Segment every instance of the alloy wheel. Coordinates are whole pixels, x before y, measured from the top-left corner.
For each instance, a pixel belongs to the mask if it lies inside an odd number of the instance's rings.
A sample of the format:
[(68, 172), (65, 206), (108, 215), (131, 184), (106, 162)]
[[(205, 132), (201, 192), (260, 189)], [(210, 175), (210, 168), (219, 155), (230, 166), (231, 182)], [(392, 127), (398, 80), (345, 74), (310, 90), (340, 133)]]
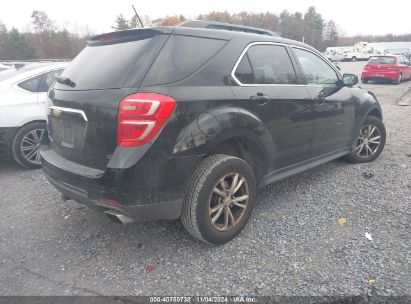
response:
[(357, 138), (357, 142), (356, 146), (354, 150), (359, 157), (364, 158), (368, 158), (373, 156), (378, 150), (381, 144), (381, 133), (377, 126), (370, 124), (365, 125), (361, 128), (359, 137)]
[(40, 165), (41, 163), (41, 158), (39, 148), (46, 131), (45, 129), (34, 129), (27, 133), (22, 139), (20, 147), (22, 156), (24, 157), (26, 161), (35, 165)]
[(248, 205), (250, 195), (248, 183), (244, 176), (237, 172), (233, 172), (222, 177), (218, 182), (213, 189), (213, 192), (210, 198), (209, 209), (209, 218), (210, 222), (215, 229), (219, 231), (228, 231), (234, 228), (241, 220), (244, 215)]

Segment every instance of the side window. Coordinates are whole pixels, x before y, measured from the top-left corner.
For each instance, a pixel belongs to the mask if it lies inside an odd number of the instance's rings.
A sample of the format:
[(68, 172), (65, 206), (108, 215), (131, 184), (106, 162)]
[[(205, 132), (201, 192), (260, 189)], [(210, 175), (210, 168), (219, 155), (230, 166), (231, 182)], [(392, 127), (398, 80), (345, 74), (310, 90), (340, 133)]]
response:
[(37, 90), (41, 81), (42, 75), (37, 75), (39, 76), (36, 76), (24, 81), (17, 84), (19, 87), (30, 92), (37, 92)]
[(301, 66), (303, 74), (308, 85), (327, 85), (335, 83), (338, 79), (337, 73), (324, 61), (319, 57), (311, 52), (296, 48), (293, 49), (295, 53)]
[(39, 87), (38, 90), (38, 92), (47, 92), (50, 87), (53, 83), (56, 77), (58, 76), (62, 73), (63, 69), (58, 69), (60, 70), (55, 70), (48, 72), (44, 74)]
[(171, 83), (181, 81), (195, 72), (219, 51), (223, 47), (227, 40), (221, 40), (208, 38), (188, 36), (171, 35), (158, 56), (155, 60), (145, 79), (145, 83), (149, 85)]
[(250, 47), (247, 52), (243, 57), (235, 72), (236, 78), (243, 84), (297, 84), (297, 79), (290, 58), (284, 46), (272, 45), (258, 45), (258, 44)]
[(238, 80), (243, 84), (254, 84), (255, 80), (252, 68), (249, 61), (248, 54), (245, 54), (242, 59), (235, 72), (235, 75)]

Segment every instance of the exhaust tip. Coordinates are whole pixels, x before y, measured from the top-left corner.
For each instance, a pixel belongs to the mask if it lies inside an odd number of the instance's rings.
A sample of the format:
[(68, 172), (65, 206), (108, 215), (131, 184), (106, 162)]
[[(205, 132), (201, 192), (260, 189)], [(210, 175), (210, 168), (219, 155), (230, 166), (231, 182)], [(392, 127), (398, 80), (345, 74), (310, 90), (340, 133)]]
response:
[(109, 217), (109, 219), (117, 223), (125, 224), (123, 225), (128, 224), (133, 222), (136, 221), (124, 215), (117, 211), (113, 210), (107, 210), (103, 212)]

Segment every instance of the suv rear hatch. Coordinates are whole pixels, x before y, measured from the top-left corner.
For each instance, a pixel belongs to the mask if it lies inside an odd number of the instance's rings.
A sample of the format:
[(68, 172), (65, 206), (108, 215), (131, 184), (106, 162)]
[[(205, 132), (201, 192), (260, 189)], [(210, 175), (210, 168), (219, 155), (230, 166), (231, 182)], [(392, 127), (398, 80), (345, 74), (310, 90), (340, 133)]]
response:
[(149, 29), (131, 30), (106, 34), (94, 37), (88, 42), (88, 46), (82, 51), (64, 71), (48, 94), (48, 126), (52, 150), (66, 160), (88, 167), (101, 170), (105, 169), (117, 145), (117, 124), (119, 105), (120, 101), (126, 96), (136, 92), (150, 65), (172, 30), (168, 28)]

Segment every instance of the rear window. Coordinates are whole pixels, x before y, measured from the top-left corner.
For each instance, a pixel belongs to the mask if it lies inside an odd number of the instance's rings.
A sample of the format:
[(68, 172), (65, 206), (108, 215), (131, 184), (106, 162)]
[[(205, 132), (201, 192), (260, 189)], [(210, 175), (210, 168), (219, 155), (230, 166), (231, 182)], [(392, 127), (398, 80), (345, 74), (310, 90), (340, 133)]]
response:
[(32, 92), (37, 92), (37, 89), (41, 81), (42, 75), (37, 75), (39, 76), (34, 77), (19, 83), (18, 86), (27, 91)]
[(66, 90), (89, 90), (98, 89), (121, 88), (132, 68), (139, 57), (152, 39), (148, 38), (140, 40), (114, 44), (91, 46), (87, 46), (67, 67), (64, 71), (61, 76), (68, 78), (76, 84), (73, 88), (59, 83), (55, 83), (55, 88)]
[(166, 44), (157, 58), (145, 79), (145, 83), (150, 85), (176, 82), (184, 79), (196, 71), (214, 55), (221, 48), (222, 48), (226, 41), (222, 40), (207, 38), (186, 36), (172, 35), (168, 40)]
[(394, 57), (382, 57), (384, 56), (377, 57), (379, 56), (375, 56), (370, 58), (369, 63), (387, 64), (396, 64), (396, 58)]

